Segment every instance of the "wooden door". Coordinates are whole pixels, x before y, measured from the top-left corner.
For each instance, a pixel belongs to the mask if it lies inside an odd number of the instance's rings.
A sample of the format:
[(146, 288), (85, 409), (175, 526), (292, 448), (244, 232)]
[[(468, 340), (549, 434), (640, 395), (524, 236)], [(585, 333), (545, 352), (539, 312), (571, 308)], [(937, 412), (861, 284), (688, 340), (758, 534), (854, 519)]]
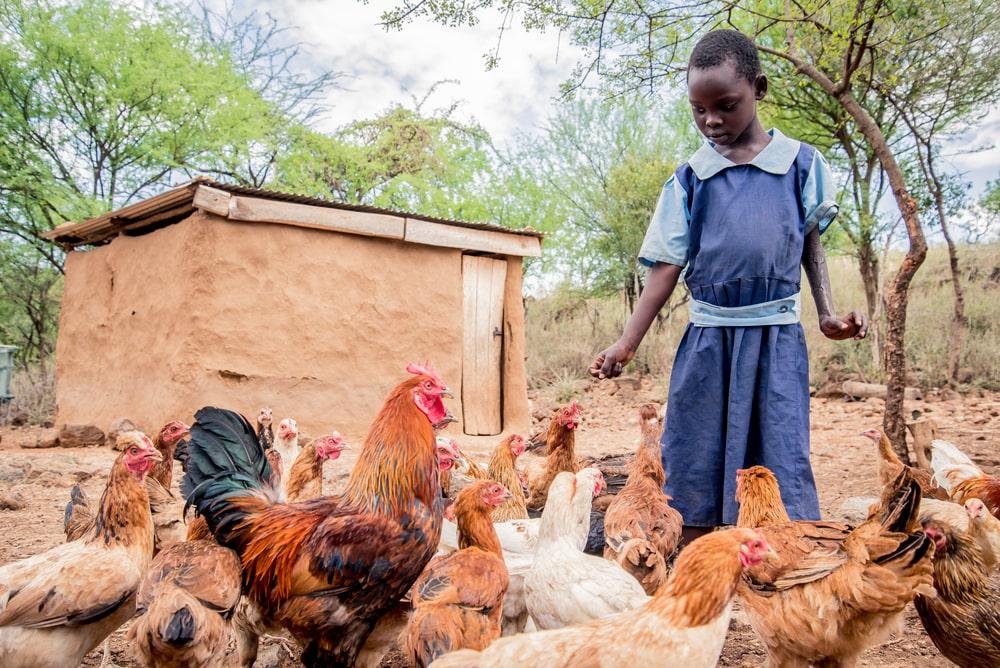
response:
[(496, 435), (502, 431), (501, 386), (503, 331), (503, 304), (507, 264), (505, 260), (465, 255), (463, 259), (464, 315), (462, 398), (464, 433), (472, 435)]

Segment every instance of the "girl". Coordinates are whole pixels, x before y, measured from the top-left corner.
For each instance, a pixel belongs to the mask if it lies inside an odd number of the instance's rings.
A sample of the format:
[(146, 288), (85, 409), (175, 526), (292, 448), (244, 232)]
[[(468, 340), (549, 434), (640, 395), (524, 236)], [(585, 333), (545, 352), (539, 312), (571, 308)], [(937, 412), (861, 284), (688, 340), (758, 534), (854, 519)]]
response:
[(819, 237), (838, 213), (831, 173), (820, 153), (810, 146), (761, 127), (756, 105), (768, 91), (753, 41), (737, 31), (719, 30), (704, 35), (692, 52), (687, 71), (688, 96), (697, 128), (709, 140), (665, 184), (640, 252), (640, 262), (650, 268), (646, 285), (620, 339), (597, 356), (589, 372), (600, 378), (616, 377), (631, 359), (655, 316), (670, 296), (685, 266), (684, 279), (691, 292), (690, 322), (676, 354), (671, 376), (662, 454), (667, 476), (665, 489), (684, 518), (687, 541), (719, 524), (735, 524), (738, 509), (735, 500), (736, 470), (760, 463), (777, 474), (784, 504), (793, 519), (819, 519), (818, 499), (809, 459), (809, 412), (808, 361), (803, 330), (799, 322), (800, 264), (804, 266), (817, 308), (821, 332), (830, 339), (864, 338), (868, 319), (857, 310), (842, 318), (835, 316), (825, 256)]

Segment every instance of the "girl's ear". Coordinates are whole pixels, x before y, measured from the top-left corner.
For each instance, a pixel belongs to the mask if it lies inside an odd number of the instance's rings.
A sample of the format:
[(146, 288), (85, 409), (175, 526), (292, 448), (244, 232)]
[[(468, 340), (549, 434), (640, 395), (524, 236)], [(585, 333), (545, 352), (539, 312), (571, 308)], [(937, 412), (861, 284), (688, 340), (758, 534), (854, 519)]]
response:
[(763, 99), (766, 95), (768, 87), (768, 82), (766, 76), (761, 74), (756, 77), (754, 84), (755, 94), (755, 99), (759, 101)]

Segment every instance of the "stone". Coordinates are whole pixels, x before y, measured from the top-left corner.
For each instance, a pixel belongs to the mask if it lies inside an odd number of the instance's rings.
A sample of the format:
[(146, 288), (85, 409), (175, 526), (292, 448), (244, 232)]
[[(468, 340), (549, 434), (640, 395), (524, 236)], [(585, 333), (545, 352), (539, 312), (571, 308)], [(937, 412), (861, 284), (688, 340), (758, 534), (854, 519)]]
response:
[(59, 436), (57, 431), (53, 429), (47, 429), (34, 434), (28, 434), (22, 437), (18, 444), (20, 448), (29, 449), (53, 448), (59, 446)]
[(19, 492), (12, 492), (14, 493), (0, 495), (0, 510), (20, 510), (26, 508), (28, 504), (23, 495)]
[(112, 448), (116, 448), (117, 437), (121, 432), (141, 429), (129, 418), (121, 417), (113, 421), (110, 426), (106, 438), (106, 444)]
[(105, 436), (104, 432), (94, 425), (88, 424), (64, 424), (59, 432), (59, 443), (60, 447), (68, 448), (73, 447), (95, 447), (101, 445), (105, 442)]

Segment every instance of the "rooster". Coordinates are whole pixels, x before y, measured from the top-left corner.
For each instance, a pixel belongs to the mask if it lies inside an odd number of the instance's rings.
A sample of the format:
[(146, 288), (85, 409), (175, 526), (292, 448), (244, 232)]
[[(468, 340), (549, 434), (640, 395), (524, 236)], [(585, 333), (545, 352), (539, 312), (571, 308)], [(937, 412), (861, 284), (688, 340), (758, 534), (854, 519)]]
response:
[(884, 488), (892, 483), (897, 477), (902, 469), (908, 469), (912, 477), (920, 485), (923, 497), (947, 500), (949, 495), (935, 481), (931, 473), (923, 469), (905, 465), (893, 449), (892, 445), (885, 433), (879, 429), (869, 429), (860, 434), (872, 441), (877, 447), (879, 456), (878, 469), (880, 485)]
[(1000, 580), (989, 577), (980, 549), (973, 537), (934, 520), (924, 520), (924, 531), (935, 544), (933, 563), (935, 596), (917, 596), (915, 606), (922, 623), (933, 643), (944, 656), (962, 668), (1000, 668)]
[(493, 511), (493, 522), (499, 522), (528, 519), (524, 495), (516, 465), (517, 458), (524, 452), (525, 444), (524, 438), (516, 433), (502, 440), (497, 446), (490, 460), (486, 474), (488, 478), (505, 486), (510, 492), (511, 498)]
[(257, 426), (256, 432), (260, 443), (265, 450), (271, 449), (274, 444), (274, 434), (272, 424), (272, 409), (268, 407), (262, 407), (259, 412), (256, 420)]
[(951, 443), (943, 440), (933, 440), (932, 445), (932, 455), (931, 464), (935, 479), (947, 492), (950, 498), (958, 503), (962, 503), (971, 498), (980, 498), (994, 517), (1000, 518), (1000, 477), (987, 475), (964, 453)]
[(490, 517), (493, 510), (510, 499), (510, 492), (499, 483), (485, 479), (472, 484), (461, 491), (449, 511), (455, 514), (459, 526), (461, 550), (433, 559), (415, 583), (413, 590), (413, 614), (403, 635), (404, 650), (413, 665), (423, 668), (442, 654), (464, 648), (482, 650), (500, 636), (503, 601), (508, 585), (508, 574), (501, 555), (500, 545)]
[(62, 544), (35, 556), (0, 566), (0, 666), (7, 668), (59, 668), (78, 665), (84, 656), (134, 615), (136, 590), (153, 555), (153, 524), (143, 480), (151, 468), (163, 458), (145, 434), (138, 439), (122, 438), (137, 432), (119, 434), (118, 445), (125, 447), (113, 464), (107, 485), (98, 503), (95, 522), (82, 538)]
[(756, 530), (728, 529), (706, 535), (695, 540), (682, 551), (668, 580), (657, 594), (639, 608), (579, 625), (503, 638), (479, 653), (467, 650), (446, 655), (432, 664), (432, 668), (509, 668), (513, 666), (544, 666), (548, 668), (570, 668), (599, 665), (603, 668), (633, 668), (637, 666), (677, 665), (686, 668), (714, 668), (718, 663), (730, 621), (732, 600), (743, 570), (758, 565), (769, 556), (769, 545)]
[(539, 510), (545, 507), (549, 486), (559, 472), (576, 473), (579, 469), (575, 454), (575, 434), (581, 418), (579, 406), (575, 400), (569, 404), (560, 408), (552, 420), (547, 435), (547, 455), (541, 464), (537, 464), (527, 470), (529, 495), (526, 504), (529, 509)]
[(334, 432), (330, 435), (321, 437), (312, 441), (301, 449), (299, 456), (291, 466), (286, 493), (287, 500), (291, 502), (308, 500), (322, 496), (323, 465), (326, 460), (336, 460), (347, 446), (343, 442), (342, 436), (338, 432)]
[(622, 491), (614, 497), (605, 514), (604, 525), (605, 541), (604, 556), (620, 565), (640, 582), (647, 594), (654, 594), (667, 578), (667, 563), (680, 542), (683, 521), (680, 513), (669, 505), (670, 497), (662, 492), (665, 476), (661, 458), (660, 437), (663, 426), (656, 406), (648, 405), (640, 408), (640, 421), (642, 440), (632, 465), (632, 470)]
[(244, 589), (268, 619), (288, 629), (304, 647), (302, 659), (307, 666), (350, 666), (379, 617), (403, 596), (434, 554), (440, 537), (443, 505), (432, 425), (443, 419), (446, 413), (441, 397), (451, 396), (446, 385), (431, 367), (411, 364), (406, 368), (413, 376), (394, 387), (371, 427), (343, 495), (290, 504), (277, 503), (266, 482), (270, 471), (256, 435), (246, 419), (229, 411), (206, 407), (197, 412), (189, 447), (190, 461), (181, 489), (207, 522), (218, 543), (234, 549), (242, 560)]
[(918, 591), (931, 592), (932, 544), (919, 528), (920, 487), (905, 467), (885, 491), (871, 518), (857, 528), (829, 522), (790, 521), (781, 499), (777, 479), (768, 468), (756, 466), (738, 471), (736, 497), (740, 505), (737, 526), (758, 529), (777, 552), (778, 559), (749, 570), (739, 592), (741, 603), (766, 647), (770, 665), (853, 665), (860, 653), (882, 641), (902, 624), (903, 610)]
[(240, 562), (234, 552), (209, 540), (176, 543), (163, 551), (154, 559), (139, 588), (137, 596), (138, 617), (128, 629), (128, 641), (139, 665), (151, 668), (211, 668), (222, 664), (231, 634), (230, 619), (240, 598)]
[(593, 498), (603, 490), (603, 478), (597, 468), (586, 468), (576, 475), (561, 471), (552, 484), (543, 516), (534, 561), (524, 580), (528, 612), (539, 629), (552, 629), (603, 617), (641, 606), (648, 598), (640, 584), (617, 564), (581, 551), (589, 528), (590, 508)]

